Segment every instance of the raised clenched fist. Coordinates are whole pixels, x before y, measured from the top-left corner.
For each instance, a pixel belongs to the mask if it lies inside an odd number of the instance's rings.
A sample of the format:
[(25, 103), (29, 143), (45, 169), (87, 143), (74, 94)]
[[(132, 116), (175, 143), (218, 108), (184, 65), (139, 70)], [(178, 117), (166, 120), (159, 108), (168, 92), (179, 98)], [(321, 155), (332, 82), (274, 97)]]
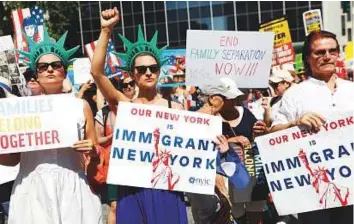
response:
[(117, 23), (119, 22), (119, 19), (120, 15), (118, 10), (115, 6), (114, 9), (109, 9), (102, 11), (101, 16), (101, 30), (106, 29), (110, 31), (112, 31), (112, 30)]

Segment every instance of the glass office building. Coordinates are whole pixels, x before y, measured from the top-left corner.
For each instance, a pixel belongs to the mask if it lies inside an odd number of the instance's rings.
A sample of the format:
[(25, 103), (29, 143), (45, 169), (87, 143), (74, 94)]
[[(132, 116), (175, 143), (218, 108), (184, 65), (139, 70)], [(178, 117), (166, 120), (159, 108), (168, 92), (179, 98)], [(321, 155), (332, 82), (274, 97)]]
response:
[(258, 31), (260, 23), (285, 15), (287, 16), (292, 37), (293, 42), (302, 42), (305, 36), (302, 16), (303, 12), (312, 9), (322, 9), (322, 1), (267, 1), (263, 2), (257, 1), (238, 1), (234, 2), (222, 1), (195, 1), (191, 2), (185, 1), (152, 1), (148, 2), (140, 1), (114, 1), (110, 2), (80, 2), (83, 39), (84, 45), (98, 39), (100, 28), (100, 23), (99, 14), (101, 10), (107, 9), (116, 6), (122, 15), (122, 19), (115, 29), (113, 39), (116, 46), (116, 51), (124, 49), (117, 33), (125, 35), (130, 40), (136, 41), (138, 25), (141, 24), (148, 40), (153, 36), (155, 30), (159, 30), (159, 36), (158, 40), (160, 45), (168, 44), (172, 48), (184, 48), (186, 44), (186, 29), (221, 30)]

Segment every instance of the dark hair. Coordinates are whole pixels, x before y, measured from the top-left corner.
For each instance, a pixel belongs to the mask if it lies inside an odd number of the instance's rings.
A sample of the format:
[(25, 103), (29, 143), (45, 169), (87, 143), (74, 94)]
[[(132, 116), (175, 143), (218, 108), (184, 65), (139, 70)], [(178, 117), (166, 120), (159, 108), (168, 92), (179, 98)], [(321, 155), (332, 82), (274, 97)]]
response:
[(24, 71), (23, 75), (27, 83), (32, 79), (36, 80), (37, 79), (37, 75), (36, 74), (32, 69), (28, 68), (27, 68), (25, 72)]
[(121, 81), (119, 77), (116, 76), (114, 77), (109, 78), (110, 81), (116, 90), (120, 90), (120, 85)]
[(305, 39), (304, 44), (302, 50), (302, 59), (304, 64), (305, 74), (309, 76), (312, 76), (312, 72), (309, 64), (308, 61), (307, 61), (312, 52), (311, 46), (312, 48), (312, 43), (316, 40), (325, 38), (329, 38), (334, 39), (337, 45), (336, 48), (339, 54), (340, 50), (340, 48), (337, 38), (336, 40), (336, 35), (330, 32), (321, 30), (323, 31), (315, 31), (310, 33)]
[[(95, 116), (98, 110), (97, 108), (97, 104), (94, 102), (93, 97), (94, 96), (97, 94), (97, 87), (95, 83), (93, 83), (90, 88), (85, 91), (83, 95), (83, 99), (87, 101), (89, 103), (91, 110), (93, 114), (93, 116)], [(79, 90), (81, 89), (83, 85), (81, 85), (79, 89)]]

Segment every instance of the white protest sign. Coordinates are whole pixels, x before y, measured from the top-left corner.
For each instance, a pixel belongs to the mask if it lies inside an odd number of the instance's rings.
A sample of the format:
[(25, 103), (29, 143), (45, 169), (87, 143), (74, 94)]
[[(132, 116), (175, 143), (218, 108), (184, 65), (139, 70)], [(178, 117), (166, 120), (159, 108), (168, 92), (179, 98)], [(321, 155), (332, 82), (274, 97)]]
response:
[(353, 112), (345, 113), (332, 114), (330, 120), (322, 127), (321, 131), (316, 134), (305, 130), (301, 130), (297, 127), (256, 138), (257, 145), (262, 159), (264, 170), (272, 197), (279, 215), (293, 214), (345, 206), (353, 204), (353, 175), (354, 125)]
[(18, 165), (13, 167), (14, 166), (6, 166), (0, 165), (0, 185), (11, 181), (15, 180), (18, 174), (19, 170), (19, 163)]
[(91, 71), (90, 73), (91, 67), (91, 63), (89, 58), (79, 58), (75, 60), (73, 64), (74, 76), (74, 83), (76, 84), (80, 84), (88, 82), (90, 80), (92, 80)]
[(268, 87), (268, 83), (273, 53), (274, 32), (250, 32), (228, 31), (215, 31), (193, 30), (187, 30), (186, 66), (186, 85), (193, 86), (199, 86), (210, 78), (227, 77), (232, 78), (237, 84), (238, 88), (264, 88)]
[(222, 123), (219, 117), (193, 112), (169, 109), (164, 107), (139, 104), (124, 103), (120, 103), (117, 116), (111, 152), (107, 183), (120, 185), (188, 192), (204, 194), (214, 194), (214, 190), (216, 173), (216, 150), (213, 142), (222, 131)]
[(0, 39), (0, 52), (7, 51), (5, 50), (10, 50), (14, 49), (14, 44), (11, 36), (9, 35), (5, 36), (1, 36)]
[(59, 95), (26, 97), (16, 98), (6, 98), (0, 100), (0, 154), (5, 154), (30, 151), (35, 151), (49, 149), (56, 149), (70, 147), (79, 140), (78, 125), (78, 119), (83, 112), (82, 102), (78, 99), (72, 96), (64, 94)]

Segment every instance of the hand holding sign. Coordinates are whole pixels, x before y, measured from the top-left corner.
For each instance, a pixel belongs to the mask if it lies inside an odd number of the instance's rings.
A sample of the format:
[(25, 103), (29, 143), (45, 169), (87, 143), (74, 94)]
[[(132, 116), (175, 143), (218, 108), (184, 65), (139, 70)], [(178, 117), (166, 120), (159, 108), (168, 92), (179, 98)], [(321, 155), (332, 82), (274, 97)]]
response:
[(325, 117), (324, 119), (321, 115), (314, 113), (306, 113), (306, 114), (302, 116), (302, 117), (295, 121), (297, 127), (298, 126), (303, 126), (309, 128), (313, 131), (315, 132), (319, 132), (321, 127), (325, 122)]
[(224, 153), (228, 151), (229, 149), (228, 141), (227, 138), (223, 135), (219, 135), (221, 136), (217, 136), (217, 141), (215, 141), (216, 147), (219, 149), (220, 153)]
[(85, 152), (93, 150), (94, 146), (93, 141), (90, 139), (86, 139), (88, 140), (82, 140), (75, 143), (74, 144), (72, 148), (76, 151), (79, 152)]

